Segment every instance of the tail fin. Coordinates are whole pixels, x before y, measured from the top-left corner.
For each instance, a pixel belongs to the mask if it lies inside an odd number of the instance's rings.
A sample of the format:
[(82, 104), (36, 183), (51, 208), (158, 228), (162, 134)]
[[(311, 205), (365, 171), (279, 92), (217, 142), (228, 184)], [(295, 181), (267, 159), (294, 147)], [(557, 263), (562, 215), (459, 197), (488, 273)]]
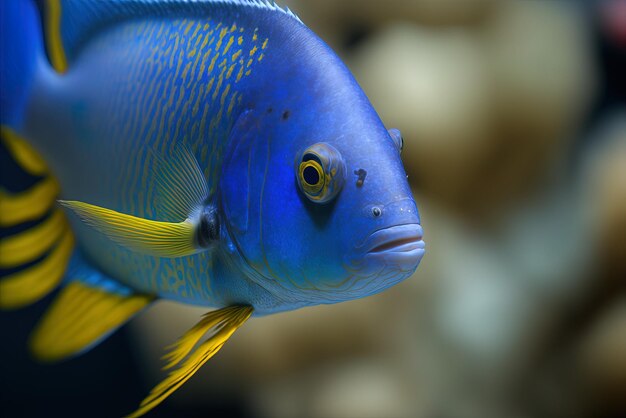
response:
[(49, 65), (46, 59), (39, 12), (34, 0), (0, 0), (0, 193), (0, 309), (17, 308), (35, 302), (54, 289), (63, 277), (73, 246), (73, 237), (63, 213), (56, 205), (58, 185), (43, 161), (20, 135), (23, 129), (25, 112), (37, 73)]
[(42, 64), (45, 56), (41, 26), (38, 10), (34, 2), (29, 0), (1, 0), (0, 6), (0, 124), (19, 130), (30, 91), (32, 82), (38, 66)]

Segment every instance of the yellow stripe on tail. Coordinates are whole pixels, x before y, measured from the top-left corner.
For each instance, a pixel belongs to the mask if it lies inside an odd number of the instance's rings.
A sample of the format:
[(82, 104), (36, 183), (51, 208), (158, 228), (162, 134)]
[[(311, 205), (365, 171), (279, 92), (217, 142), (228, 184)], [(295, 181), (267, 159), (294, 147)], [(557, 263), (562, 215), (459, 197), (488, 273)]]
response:
[(131, 317), (150, 303), (153, 298), (145, 295), (133, 295), (123, 296), (96, 289), (77, 281), (70, 283), (63, 288), (32, 334), (29, 345), (32, 352), (38, 360), (51, 362), (60, 360), (77, 353), (92, 345), (126, 322)]
[(18, 164), (27, 172), (32, 175), (41, 176), (48, 174), (48, 169), (45, 163), (37, 153), (8, 126), (0, 126), (0, 135), (4, 144)]
[[(248, 306), (232, 306), (208, 313), (200, 322), (179, 339), (170, 353), (165, 356), (170, 362), (164, 367), (168, 369), (178, 365), (177, 369), (171, 371), (166, 379), (155, 387), (143, 401), (138, 409), (126, 418), (135, 418), (143, 415), (154, 408), (181, 386), (207, 361), (219, 351), (223, 345), (231, 336), (253, 313), (253, 308)], [(210, 337), (193, 352), (193, 347), (199, 342), (203, 335), (211, 330)]]
[[(0, 137), (5, 148), (16, 163), (27, 175), (43, 177), (30, 188), (21, 192), (11, 193), (0, 183), (0, 228), (7, 228), (0, 243), (0, 269), (12, 269), (4, 272), (0, 281), (0, 309), (14, 309), (33, 303), (45, 296), (59, 284), (63, 277), (73, 249), (74, 239), (64, 213), (59, 209), (52, 210), (59, 192), (58, 182), (50, 175), (45, 163), (26, 141), (10, 128), (3, 125), (0, 129)], [(20, 266), (36, 261), (41, 258), (38, 262), (20, 270)], [(33, 223), (27, 228), (23, 227), (26, 222)]]
[(53, 214), (35, 226), (23, 232), (13, 236), (5, 237), (0, 243), (0, 268), (9, 268), (18, 266), (35, 260), (41, 256), (47, 251), (59, 240), (63, 233), (67, 231), (68, 227), (64, 214), (60, 209), (56, 209)]
[(21, 307), (34, 303), (46, 295), (51, 291), (59, 284), (63, 277), (73, 249), (74, 239), (71, 231), (66, 230), (59, 242), (44, 260), (28, 268), (14, 273), (0, 280), (0, 309), (13, 309)]

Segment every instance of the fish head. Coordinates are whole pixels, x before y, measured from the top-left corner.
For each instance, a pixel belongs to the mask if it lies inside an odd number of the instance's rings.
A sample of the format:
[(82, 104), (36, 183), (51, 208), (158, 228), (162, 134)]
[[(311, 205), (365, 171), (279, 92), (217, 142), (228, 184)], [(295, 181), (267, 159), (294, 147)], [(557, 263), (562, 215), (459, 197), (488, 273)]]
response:
[(280, 293), (282, 297), (310, 303), (333, 303), (371, 295), (402, 281), (414, 272), (424, 254), (423, 232), (417, 207), (410, 189), (400, 155), (402, 140), (399, 130), (386, 130), (375, 112), (346, 112), (343, 116), (321, 111), (317, 112), (286, 110), (276, 111), (268, 107), (250, 112), (239, 119), (227, 146), (220, 182), (221, 208), (225, 231), (248, 276), (273, 293)]

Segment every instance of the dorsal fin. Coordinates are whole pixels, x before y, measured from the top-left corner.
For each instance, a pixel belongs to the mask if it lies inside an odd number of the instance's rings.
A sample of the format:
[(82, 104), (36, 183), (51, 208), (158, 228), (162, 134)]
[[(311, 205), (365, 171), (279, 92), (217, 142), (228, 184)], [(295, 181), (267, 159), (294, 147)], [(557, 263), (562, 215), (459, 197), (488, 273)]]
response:
[(114, 23), (132, 19), (154, 17), (186, 18), (195, 17), (199, 18), (211, 16), (228, 8), (247, 8), (272, 12), (281, 13), (300, 22), (300, 19), (287, 8), (283, 8), (268, 0), (79, 0), (42, 0), (46, 39), (48, 54), (55, 70), (63, 73), (76, 56), (81, 45), (94, 35)]

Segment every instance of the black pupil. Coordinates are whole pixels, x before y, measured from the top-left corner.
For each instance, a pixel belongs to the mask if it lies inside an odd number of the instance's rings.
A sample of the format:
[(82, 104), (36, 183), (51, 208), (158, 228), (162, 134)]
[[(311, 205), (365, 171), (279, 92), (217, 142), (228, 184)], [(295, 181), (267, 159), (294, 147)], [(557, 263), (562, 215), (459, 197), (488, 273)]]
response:
[(318, 183), (320, 178), (318, 172), (315, 168), (311, 166), (307, 166), (304, 170), (303, 173), (303, 177), (306, 183), (310, 185), (314, 185)]

